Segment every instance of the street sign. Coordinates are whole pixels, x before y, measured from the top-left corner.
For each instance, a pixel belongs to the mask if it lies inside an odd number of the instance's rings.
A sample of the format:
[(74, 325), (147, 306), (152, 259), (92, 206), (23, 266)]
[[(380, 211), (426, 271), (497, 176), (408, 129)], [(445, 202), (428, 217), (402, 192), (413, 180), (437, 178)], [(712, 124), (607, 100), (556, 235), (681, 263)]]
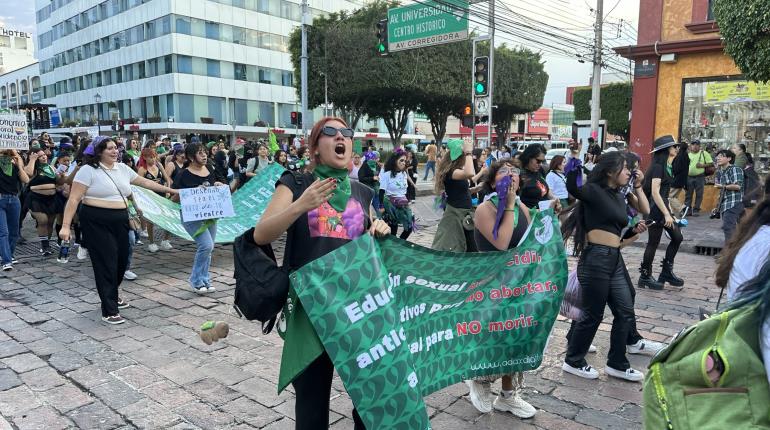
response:
[(476, 115), (489, 115), (489, 97), (477, 97), (475, 100), (475, 109)]
[(460, 41), (468, 39), (468, 0), (445, 0), (437, 1), (427, 0), (419, 3), (388, 10), (388, 41), (389, 51), (393, 52)]

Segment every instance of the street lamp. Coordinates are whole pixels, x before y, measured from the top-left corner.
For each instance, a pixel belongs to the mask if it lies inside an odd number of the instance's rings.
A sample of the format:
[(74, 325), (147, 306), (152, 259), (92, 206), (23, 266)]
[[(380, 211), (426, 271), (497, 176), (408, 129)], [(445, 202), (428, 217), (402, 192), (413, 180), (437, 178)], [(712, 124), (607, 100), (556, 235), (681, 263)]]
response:
[(98, 131), (97, 135), (100, 135), (100, 105), (102, 98), (100, 94), (96, 93), (94, 96), (95, 104), (96, 102), (97, 118), (97, 131)]

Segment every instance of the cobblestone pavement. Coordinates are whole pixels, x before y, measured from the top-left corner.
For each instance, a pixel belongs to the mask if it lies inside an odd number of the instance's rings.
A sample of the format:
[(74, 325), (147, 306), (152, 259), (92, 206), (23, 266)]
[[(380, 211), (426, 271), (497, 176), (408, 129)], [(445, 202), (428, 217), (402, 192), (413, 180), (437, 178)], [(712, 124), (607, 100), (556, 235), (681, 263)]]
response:
[[(122, 295), (132, 306), (122, 312), (129, 322), (119, 326), (107, 326), (100, 321), (99, 299), (93, 285), (91, 263), (74, 259), (67, 265), (57, 264), (53, 258), (26, 260), (0, 279), (0, 428), (41, 429), (77, 428), (92, 429), (132, 428), (214, 429), (237, 428), (293, 429), (294, 398), (290, 390), (278, 396), (275, 390), (281, 353), (281, 340), (274, 334), (263, 336), (256, 324), (236, 319), (229, 310), (233, 292), (232, 263), (230, 246), (217, 246), (211, 270), (217, 293), (199, 297), (186, 285), (194, 250), (193, 245), (175, 241), (174, 251), (149, 254), (144, 246), (137, 249), (134, 266), (139, 279), (122, 284)], [(527, 373), (524, 397), (539, 409), (535, 419), (524, 420), (502, 413), (479, 414), (469, 402), (465, 384), (454, 385), (425, 398), (435, 429), (629, 429), (641, 427), (641, 385), (602, 377), (594, 382), (564, 374), (560, 369), (565, 349), (566, 322), (558, 321), (541, 369)], [(714, 307), (718, 291), (712, 286), (713, 258), (683, 253), (677, 260), (677, 271), (688, 283), (682, 291), (637, 291), (638, 328), (650, 339), (662, 341), (695, 321), (698, 306)], [(330, 424), (333, 429), (352, 429), (351, 403), (338, 377), (333, 383)], [(199, 340), (195, 330), (204, 320), (225, 320), (232, 325), (229, 338), (209, 347)], [(589, 363), (602, 370), (607, 350), (611, 316), (609, 312), (597, 335), (598, 354), (589, 354)], [(635, 280), (642, 249), (632, 248), (624, 252), (632, 276)], [(434, 226), (415, 233), (411, 241), (430, 246)], [(417, 211), (423, 219), (433, 221), (425, 198)], [(631, 355), (632, 365), (644, 369), (649, 358)]]

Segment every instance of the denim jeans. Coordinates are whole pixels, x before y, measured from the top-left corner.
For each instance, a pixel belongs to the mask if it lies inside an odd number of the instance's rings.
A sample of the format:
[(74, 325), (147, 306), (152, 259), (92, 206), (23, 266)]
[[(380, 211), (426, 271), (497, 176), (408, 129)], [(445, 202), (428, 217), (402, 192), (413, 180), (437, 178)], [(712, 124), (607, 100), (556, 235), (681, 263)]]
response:
[(725, 244), (729, 241), (737, 227), (739, 220), (741, 215), (744, 210), (744, 207), (742, 203), (738, 203), (733, 207), (721, 213), (722, 223), (722, 229), (724, 234)]
[(425, 170), (424, 179), (422, 180), (427, 180), (428, 175), (429, 171), (432, 171), (435, 178), (435, 166), (436, 162), (434, 161), (427, 161), (425, 166)]
[(14, 195), (2, 194), (0, 197), (0, 256), (2, 259), (2, 264), (6, 264), (11, 263), (15, 249), (16, 243), (19, 236), (19, 219), (21, 207), (20, 201), (18, 197)]
[(133, 252), (136, 240), (135, 230), (129, 230), (128, 235), (129, 242), (127, 264), (126, 266), (126, 270), (130, 270), (132, 264), (132, 260)]
[[(197, 288), (205, 286), (210, 286), (209, 269), (212, 253), (214, 248), (216, 233), (216, 222), (201, 233), (194, 237), (197, 247), (192, 269), (189, 280), (192, 287)], [(192, 221), (190, 222), (183, 222), (183, 226), (188, 233), (192, 236), (198, 231), (205, 221)]]
[(583, 318), (575, 323), (571, 331), (565, 362), (574, 367), (586, 366), (585, 356), (603, 319), (605, 306), (609, 305), (614, 317), (610, 338), (610, 349), (608, 353), (607, 365), (617, 370), (624, 371), (630, 367), (626, 354), (626, 346), (629, 340), (629, 333), (634, 327), (634, 301), (625, 264), (619, 249), (600, 245), (589, 244), (582, 254), (578, 263), (577, 272), (582, 291), (582, 302)]
[[(690, 176), (688, 177), (686, 194), (685, 205), (695, 210), (700, 211), (704, 193), (705, 181), (705, 175), (700, 175), (698, 176)], [(693, 206), (692, 198), (693, 192), (695, 195), (695, 201)]]

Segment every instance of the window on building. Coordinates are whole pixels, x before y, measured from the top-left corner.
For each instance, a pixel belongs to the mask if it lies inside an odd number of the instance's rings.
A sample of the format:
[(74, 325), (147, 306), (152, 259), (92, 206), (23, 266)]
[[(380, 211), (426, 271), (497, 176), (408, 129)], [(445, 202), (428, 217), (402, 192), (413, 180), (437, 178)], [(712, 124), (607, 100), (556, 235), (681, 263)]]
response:
[(144, 62), (138, 62), (140, 63), (136, 63), (137, 69), (137, 79), (142, 79), (146, 78), (146, 66)]
[(715, 20), (713, 12), (714, 0), (708, 0), (708, 10), (707, 19), (710, 20)]
[(211, 21), (206, 21), (205, 26), (205, 37), (211, 39), (215, 40), (219, 40), (220, 34), (219, 23)]
[(11, 83), (10, 86), (10, 94), (11, 98), (15, 98), (17, 95), (16, 83)]
[(7, 98), (7, 90), (6, 86), (2, 86), (1, 88), (0, 86), (0, 98), (5, 99)]
[(177, 55), (177, 65), (176, 72), (180, 73), (191, 74), (192, 72), (192, 57), (183, 55)]
[(234, 63), (234, 78), (235, 80), (239, 80), (246, 81), (247, 79), (247, 68), (246, 64)]
[(194, 100), (194, 96), (187, 94), (177, 94), (177, 114), (178, 118), (176, 120), (180, 122), (191, 123), (198, 122), (195, 117)]
[(225, 99), (220, 97), (213, 97), (209, 96), (211, 97), (207, 97), (208, 107), (208, 117), (213, 118), (213, 123), (218, 124), (224, 124), (224, 115)]
[(22, 80), (21, 80), (20, 84), (21, 90), (21, 94), (23, 95), (27, 95), (29, 92), (29, 87), (28, 83), (26, 79)]
[(220, 61), (216, 60), (208, 59), (206, 61), (207, 72), (206, 75), (210, 77), (219, 77), (221, 76), (220, 69)]
[(282, 71), (282, 85), (290, 87), (293, 86), (293, 73), (289, 71)]
[(165, 74), (172, 73), (173, 68), (173, 64), (172, 55), (167, 55), (163, 57), (164, 71)]
[(191, 19), (189, 17), (181, 16), (175, 16), (175, 32), (181, 34), (192, 35)]
[(11, 41), (9, 36), (0, 36), (0, 47), (10, 47), (11, 45)]
[(27, 49), (28, 45), (27, 42), (27, 38), (23, 37), (15, 37), (14, 40), (14, 48), (19, 49)]

